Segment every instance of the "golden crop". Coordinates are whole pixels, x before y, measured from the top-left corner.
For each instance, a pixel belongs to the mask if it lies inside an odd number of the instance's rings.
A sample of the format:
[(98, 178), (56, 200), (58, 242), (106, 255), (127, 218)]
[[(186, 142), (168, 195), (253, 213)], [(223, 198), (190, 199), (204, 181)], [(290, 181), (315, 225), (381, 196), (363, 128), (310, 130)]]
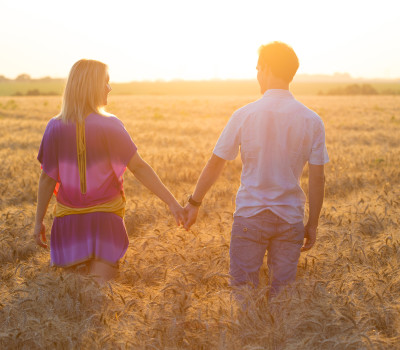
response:
[[(298, 99), (320, 114), (325, 123), (330, 161), (326, 167), (326, 197), (321, 217), (318, 240), (314, 249), (301, 255), (296, 285), (268, 304), (265, 296), (268, 273), (265, 265), (261, 272), (261, 288), (248, 296), (248, 308), (243, 311), (234, 303), (228, 283), (229, 243), (235, 195), (240, 181), (241, 164), (239, 159), (228, 163), (221, 177), (205, 198), (197, 224), (189, 232), (176, 228), (165, 205), (135, 180), (131, 173), (124, 174), (127, 205), (126, 224), (131, 244), (121, 264), (119, 277), (101, 288), (92, 278), (49, 267), (49, 252), (36, 247), (31, 237), (35, 211), (37, 184), (40, 168), (36, 155), (47, 121), (60, 110), (60, 97), (0, 97), (0, 194), (0, 349), (73, 349), (348, 349), (400, 349), (400, 97), (381, 96), (367, 97), (304, 96)], [(144, 159), (151, 165), (182, 204), (193, 189), (198, 176), (208, 158), (219, 135), (233, 111), (257, 97), (233, 97), (111, 96), (108, 112), (116, 114), (124, 123)], [(51, 204), (46, 219), (48, 239), (52, 221)], [(305, 168), (302, 184), (307, 189)]]

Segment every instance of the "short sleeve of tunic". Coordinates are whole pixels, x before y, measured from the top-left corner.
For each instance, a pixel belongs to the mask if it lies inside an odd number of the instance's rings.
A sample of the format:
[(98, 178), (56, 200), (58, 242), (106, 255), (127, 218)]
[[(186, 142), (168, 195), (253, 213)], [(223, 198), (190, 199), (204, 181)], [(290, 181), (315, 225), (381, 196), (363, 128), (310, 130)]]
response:
[(309, 163), (315, 165), (323, 165), (330, 161), (329, 160), (328, 154), (325, 142), (325, 130), (324, 125), (321, 119), (315, 122), (313, 136), (311, 152), (309, 158)]
[(238, 110), (232, 116), (225, 127), (220, 136), (217, 142), (213, 151), (214, 154), (219, 157), (226, 160), (234, 160), (237, 156), (239, 151), (240, 141), (240, 129), (241, 125)]
[(55, 120), (51, 119), (47, 125), (41, 142), (37, 158), (41, 165), (43, 170), (48, 176), (57, 181), (58, 181), (59, 177), (58, 158), (57, 148), (54, 125)]
[(115, 174), (119, 179), (122, 176), (130, 160), (137, 150), (137, 148), (127, 131), (122, 122), (117, 118), (117, 117), (113, 116), (109, 118), (110, 122), (107, 126), (105, 130), (105, 136), (108, 150), (112, 167)]

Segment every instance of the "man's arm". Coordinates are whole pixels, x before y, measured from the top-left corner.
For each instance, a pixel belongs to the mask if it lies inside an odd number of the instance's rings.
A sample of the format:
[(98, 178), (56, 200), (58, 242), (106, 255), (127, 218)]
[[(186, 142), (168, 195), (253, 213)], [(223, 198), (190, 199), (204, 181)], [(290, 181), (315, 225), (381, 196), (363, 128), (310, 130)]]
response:
[[(213, 153), (211, 157), (202, 171), (198, 180), (196, 186), (195, 190), (192, 195), (192, 199), (197, 202), (201, 202), (208, 191), (211, 187), (216, 181), (220, 175), (226, 162), (226, 160), (217, 156)], [(185, 208), (187, 216), (186, 221), (184, 227), (187, 231), (195, 223), (197, 216), (199, 208), (188, 203)]]
[(324, 171), (324, 165), (317, 165), (309, 164), (309, 216), (308, 221), (305, 227), (305, 236), (306, 240), (302, 248), (302, 251), (306, 251), (312, 248), (315, 243), (316, 239), (318, 223), (319, 217), (323, 202), (324, 196), (324, 186), (325, 182)]
[(37, 244), (42, 247), (47, 248), (45, 232), (45, 228), (43, 223), (44, 217), (47, 211), (48, 205), (53, 194), (54, 189), (56, 185), (57, 181), (50, 177), (42, 170), (39, 181), (38, 193), (37, 198), (37, 206), (35, 222), (34, 233), (34, 237)]

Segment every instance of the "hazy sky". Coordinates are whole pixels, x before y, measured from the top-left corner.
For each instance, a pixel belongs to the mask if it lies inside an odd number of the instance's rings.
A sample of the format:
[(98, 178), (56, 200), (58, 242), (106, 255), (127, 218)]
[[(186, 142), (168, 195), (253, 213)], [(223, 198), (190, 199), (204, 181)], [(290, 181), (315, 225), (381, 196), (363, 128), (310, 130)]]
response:
[(46, 0), (25, 1), (13, 0), (0, 0), (0, 32), (1, 36), (0, 63), (0, 74), (12, 78), (22, 73), (27, 73), (36, 78), (45, 76), (66, 77), (72, 64), (80, 58), (91, 58), (101, 60), (109, 65), (111, 81), (230, 78), (254, 78), (256, 73), (257, 50), (260, 45), (276, 40), (287, 42), (294, 48), (300, 59), (299, 73), (318, 74), (332, 74), (336, 72), (348, 72), (354, 77), (379, 78), (400, 78), (400, 0), (363, 1), (353, 0), (274, 0), (207, 0), (191, 1), (165, 0), (115, 1), (70, 0), (66, 1)]

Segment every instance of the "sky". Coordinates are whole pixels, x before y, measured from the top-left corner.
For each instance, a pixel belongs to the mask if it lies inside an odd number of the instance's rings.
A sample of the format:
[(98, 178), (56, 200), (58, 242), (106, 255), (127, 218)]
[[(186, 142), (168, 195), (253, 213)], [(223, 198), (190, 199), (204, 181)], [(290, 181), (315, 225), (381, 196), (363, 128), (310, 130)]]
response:
[(0, 74), (12, 79), (25, 72), (35, 79), (46, 76), (66, 78), (73, 63), (82, 58), (96, 59), (108, 63), (111, 81), (120, 82), (154, 80), (251, 79), (256, 77), (257, 51), (260, 45), (277, 40), (285, 42), (294, 48), (300, 60), (299, 74), (322, 74), (347, 73), (356, 78), (400, 78), (400, 2), (396, 0), (365, 1), (353, 0), (240, 0), (185, 0), (108, 0), (71, 0), (67, 1), (49, 0), (0, 0), (0, 33), (1, 37), (0, 60)]

